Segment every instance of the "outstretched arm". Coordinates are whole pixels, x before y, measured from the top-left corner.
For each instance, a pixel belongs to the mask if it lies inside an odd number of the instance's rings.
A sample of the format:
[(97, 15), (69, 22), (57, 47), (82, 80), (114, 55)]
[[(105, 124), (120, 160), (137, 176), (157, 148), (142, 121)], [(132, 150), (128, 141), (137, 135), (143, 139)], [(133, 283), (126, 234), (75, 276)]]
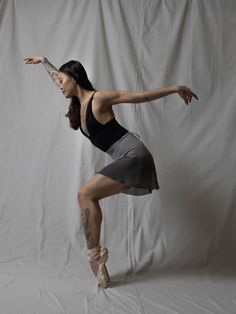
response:
[(54, 82), (59, 88), (60, 86), (58, 78), (58, 72), (57, 68), (56, 68), (50, 63), (46, 57), (40, 56), (31, 56), (31, 57), (24, 58), (25, 62), (26, 60), (26, 64), (35, 64), (42, 63), (44, 67)]
[(173, 86), (161, 88), (158, 88), (141, 92), (118, 91), (114, 90), (101, 90), (95, 95), (104, 105), (109, 107), (115, 104), (122, 103), (139, 103), (148, 102), (175, 93), (177, 93), (185, 102), (187, 106), (190, 103), (193, 97), (198, 99), (197, 95), (192, 92), (191, 89), (183, 85), (177, 85)]

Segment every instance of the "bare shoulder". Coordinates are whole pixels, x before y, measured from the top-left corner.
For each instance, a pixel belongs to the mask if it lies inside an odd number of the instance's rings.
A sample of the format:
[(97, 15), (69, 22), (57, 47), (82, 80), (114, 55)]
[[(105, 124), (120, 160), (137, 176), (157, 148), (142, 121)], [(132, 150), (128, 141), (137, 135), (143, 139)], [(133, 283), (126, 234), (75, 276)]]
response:
[(106, 94), (108, 90), (97, 90), (95, 94), (94, 95), (93, 100), (94, 100), (92, 109), (96, 119), (101, 123), (104, 124), (111, 120), (113, 117), (114, 119), (114, 113), (112, 109), (112, 106), (107, 105), (107, 94)]
[(117, 90), (109, 89), (106, 89), (102, 90), (98, 90), (96, 94), (95, 93), (95, 98), (97, 102), (106, 107), (109, 107), (116, 104), (123, 103), (133, 103), (140, 102), (140, 97), (141, 93), (127, 91), (125, 90)]
[(98, 103), (105, 104), (109, 101), (110, 102), (112, 102), (112, 100), (118, 97), (119, 93), (120, 92), (115, 90), (109, 89), (101, 89), (103, 90), (99, 90), (95, 93), (94, 98)]
[(112, 107), (116, 102), (116, 98), (117, 99), (119, 95), (119, 91), (114, 90), (110, 89), (100, 89), (102, 90), (97, 90), (97, 91), (94, 95), (94, 100), (99, 111), (110, 111)]

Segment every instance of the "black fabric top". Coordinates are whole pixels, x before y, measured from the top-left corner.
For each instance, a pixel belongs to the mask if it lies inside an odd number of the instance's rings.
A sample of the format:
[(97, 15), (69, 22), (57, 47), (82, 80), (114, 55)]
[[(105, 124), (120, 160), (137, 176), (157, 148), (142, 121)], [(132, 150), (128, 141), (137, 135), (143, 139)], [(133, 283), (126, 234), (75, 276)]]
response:
[(94, 95), (96, 91), (95, 91), (88, 103), (86, 113), (86, 125), (89, 135), (89, 137), (82, 129), (80, 125), (80, 128), (81, 132), (97, 147), (103, 151), (107, 151), (113, 143), (114, 143), (118, 140), (125, 134), (129, 131), (126, 129), (118, 123), (116, 119), (114, 118), (107, 123), (106, 124), (102, 124), (97, 121), (93, 114), (92, 109), (92, 100)]

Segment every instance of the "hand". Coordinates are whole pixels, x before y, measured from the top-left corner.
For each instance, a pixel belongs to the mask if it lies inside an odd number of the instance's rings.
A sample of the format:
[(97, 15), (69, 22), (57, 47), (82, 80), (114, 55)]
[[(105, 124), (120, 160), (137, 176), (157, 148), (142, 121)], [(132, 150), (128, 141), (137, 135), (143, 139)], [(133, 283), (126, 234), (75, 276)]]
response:
[(26, 61), (25, 64), (37, 64), (42, 62), (44, 58), (43, 56), (31, 56), (23, 59)]
[(187, 87), (183, 85), (177, 85), (176, 87), (176, 91), (183, 100), (184, 98), (184, 100), (187, 106), (192, 101), (192, 97), (193, 97), (198, 100), (199, 99), (197, 95), (191, 91), (192, 90)]

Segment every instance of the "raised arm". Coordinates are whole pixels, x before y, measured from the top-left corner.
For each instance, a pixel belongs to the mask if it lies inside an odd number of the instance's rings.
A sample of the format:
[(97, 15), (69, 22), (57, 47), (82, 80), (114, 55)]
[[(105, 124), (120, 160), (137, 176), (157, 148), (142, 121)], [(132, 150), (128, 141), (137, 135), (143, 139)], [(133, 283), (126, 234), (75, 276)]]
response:
[(187, 105), (192, 101), (192, 97), (198, 99), (197, 95), (192, 92), (191, 89), (183, 85), (176, 85), (173, 86), (148, 90), (141, 92), (118, 91), (114, 90), (100, 90), (96, 96), (98, 100), (104, 104), (104, 106), (111, 106), (120, 103), (142, 103), (151, 101), (171, 94), (176, 93), (184, 100)]
[(24, 58), (25, 62), (26, 60), (26, 64), (35, 64), (42, 63), (44, 67), (54, 82), (59, 88), (60, 86), (58, 78), (58, 72), (57, 68), (52, 65), (48, 60), (46, 57), (40, 56), (31, 56), (31, 57)]
[(43, 57), (42, 63), (44, 66), (44, 67), (52, 79), (58, 87), (60, 86), (58, 78), (58, 72), (57, 68), (56, 68), (50, 63), (46, 57)]

